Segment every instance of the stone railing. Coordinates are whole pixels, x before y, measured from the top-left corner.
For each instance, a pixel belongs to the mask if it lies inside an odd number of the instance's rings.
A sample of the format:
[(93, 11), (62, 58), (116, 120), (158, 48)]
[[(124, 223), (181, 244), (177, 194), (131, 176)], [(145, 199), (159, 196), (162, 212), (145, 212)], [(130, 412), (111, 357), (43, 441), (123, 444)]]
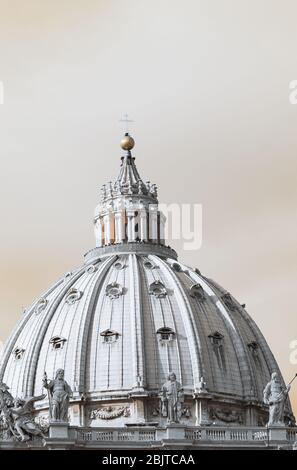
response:
[[(59, 448), (60, 443), (63, 449), (68, 445), (80, 448), (129, 448), (133, 447), (137, 448), (148, 447), (161, 448), (165, 445), (178, 447), (186, 445), (209, 448), (215, 447), (244, 448), (270, 447), (291, 448), (297, 440), (297, 428), (282, 427), (278, 428), (253, 427), (215, 426), (189, 427), (177, 424), (164, 427), (143, 426), (123, 427), (119, 428), (113, 427), (81, 428), (64, 424), (63, 433), (54, 426), (50, 426), (49, 433), (45, 440), (45, 445), (52, 449)], [(24, 444), (14, 438), (5, 430), (0, 431), (0, 448), (20, 448), (24, 447), (38, 448), (42, 447), (44, 443), (40, 437), (32, 439)]]
[(263, 428), (257, 427), (253, 428), (237, 427), (239, 428), (229, 427), (202, 427), (200, 428), (195, 427), (191, 428), (185, 428), (185, 437), (187, 440), (198, 441), (246, 441), (250, 442), (259, 441), (263, 441), (268, 440), (268, 435), (267, 428)]
[(200, 443), (215, 442), (222, 442), (237, 443), (244, 442), (254, 444), (261, 443), (265, 443), (269, 444), (272, 440), (290, 443), (297, 441), (297, 428), (280, 428), (272, 430), (265, 427), (236, 427), (222, 426), (186, 427), (178, 425), (164, 428), (135, 427), (131, 428), (94, 428), (82, 429), (76, 428), (76, 440), (79, 442), (129, 442), (146, 442), (169, 440), (183, 440)]
[(297, 429), (295, 428), (287, 428), (287, 440), (291, 442), (292, 440), (293, 442), (297, 441)]
[(156, 432), (155, 428), (120, 428), (116, 429), (106, 428), (95, 428), (93, 429), (89, 429), (77, 430), (77, 441), (90, 442), (116, 441), (120, 442), (131, 441), (156, 441)]

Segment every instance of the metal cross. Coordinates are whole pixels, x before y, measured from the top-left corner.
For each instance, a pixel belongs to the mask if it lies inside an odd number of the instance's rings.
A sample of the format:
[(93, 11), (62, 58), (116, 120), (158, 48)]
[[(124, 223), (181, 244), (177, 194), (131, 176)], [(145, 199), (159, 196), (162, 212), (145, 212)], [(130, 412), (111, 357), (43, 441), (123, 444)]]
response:
[(135, 122), (134, 121), (128, 118), (128, 114), (126, 114), (128, 113), (124, 114), (122, 120), (121, 118), (119, 122), (124, 122), (126, 125), (126, 133), (130, 132), (129, 131), (129, 123)]

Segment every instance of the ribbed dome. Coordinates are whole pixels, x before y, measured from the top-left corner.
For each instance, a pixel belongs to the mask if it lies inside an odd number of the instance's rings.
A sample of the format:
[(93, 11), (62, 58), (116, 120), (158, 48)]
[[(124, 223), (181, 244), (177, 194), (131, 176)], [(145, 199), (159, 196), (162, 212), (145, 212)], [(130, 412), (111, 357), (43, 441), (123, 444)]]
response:
[[(164, 421), (158, 407), (158, 395), (170, 371), (174, 371), (185, 392), (185, 403), (189, 412), (183, 419), (196, 424), (204, 420), (229, 419), (241, 424), (261, 422), (267, 411), (262, 404), (264, 388), (274, 371), (279, 371), (277, 364), (263, 336), (243, 306), (228, 292), (196, 270), (179, 263), (175, 252), (162, 244), (162, 236), (153, 241), (124, 240), (118, 243), (109, 235), (106, 243), (107, 224), (98, 247), (87, 253), (82, 267), (66, 274), (27, 310), (8, 342), (3, 357), (0, 377), (10, 388), (13, 396), (41, 395), (44, 370), (52, 378), (59, 367), (65, 370), (65, 377), (74, 392), (71, 411), (71, 422), (82, 424), (103, 423), (91, 418), (95, 405), (116, 403), (131, 407), (130, 413), (114, 419), (112, 423)], [(202, 391), (207, 401), (203, 416), (195, 411), (195, 399)], [(46, 399), (39, 407), (45, 411), (48, 405)], [(85, 406), (82, 416), (75, 406)], [(106, 207), (98, 214), (106, 218)], [(125, 185), (121, 168), (121, 188)], [(109, 212), (109, 231), (112, 226)], [(146, 225), (143, 232), (150, 233)], [(147, 224), (155, 221), (147, 218)], [(127, 211), (127, 200), (123, 205)]]
[[(248, 402), (253, 401), (262, 401), (262, 392), (272, 372), (278, 370), (276, 362), (263, 336), (243, 307), (221, 287), (190, 268), (179, 263), (175, 259), (152, 255), (133, 253), (96, 257), (96, 249), (87, 255), (94, 258), (79, 269), (65, 276), (28, 309), (7, 346), (2, 368), (3, 380), (9, 385), (14, 396), (41, 395), (44, 370), (51, 377), (59, 367), (65, 369), (66, 379), (75, 392), (74, 398), (80, 399), (81, 394), (88, 396), (90, 400), (136, 392), (157, 393), (171, 370), (175, 372), (186, 393), (191, 395), (199, 389), (200, 380), (203, 376), (208, 393), (225, 398), (230, 397)], [(22, 350), (21, 359), (15, 357), (15, 350)], [(54, 348), (60, 342), (60, 348)]]

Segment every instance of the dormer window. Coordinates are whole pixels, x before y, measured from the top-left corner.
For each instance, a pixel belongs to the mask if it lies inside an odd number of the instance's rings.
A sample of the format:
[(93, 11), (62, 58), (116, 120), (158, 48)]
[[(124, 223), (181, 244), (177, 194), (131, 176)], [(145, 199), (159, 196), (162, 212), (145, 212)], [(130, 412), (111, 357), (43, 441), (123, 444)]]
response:
[(147, 269), (153, 269), (154, 266), (151, 261), (148, 260), (144, 262), (144, 267)]
[(53, 349), (56, 350), (58, 350), (63, 349), (64, 345), (64, 344), (67, 340), (66, 339), (59, 336), (55, 336), (51, 338), (50, 343), (51, 344)]
[(224, 337), (222, 334), (216, 331), (216, 332), (210, 335), (209, 336), (209, 337), (211, 341), (214, 346), (219, 347), (223, 345), (223, 341)]
[(175, 333), (171, 328), (167, 327), (163, 327), (159, 329), (158, 329), (156, 333), (159, 338), (160, 341), (168, 342), (174, 339)]
[(165, 286), (159, 281), (156, 281), (152, 283), (149, 288), (149, 293), (159, 299), (162, 298), (164, 298), (167, 294), (167, 290)]
[(22, 357), (25, 351), (24, 349), (17, 347), (13, 352), (14, 356), (16, 360), (20, 360)]
[(214, 353), (218, 363), (220, 369), (224, 372), (226, 372), (226, 365), (224, 349), (224, 336), (220, 333), (217, 331), (212, 334), (208, 336), (212, 344)]
[(196, 298), (200, 301), (203, 301), (205, 298), (205, 294), (202, 286), (198, 283), (196, 284), (194, 284), (190, 289), (190, 293), (191, 297)]
[(104, 343), (114, 343), (118, 339), (120, 335), (118, 332), (107, 329), (107, 330), (104, 331), (100, 333), (100, 337), (101, 335), (103, 338)]
[(229, 309), (233, 311), (235, 310), (237, 306), (232, 297), (230, 294), (231, 293), (224, 293), (221, 298), (225, 304)]
[(253, 342), (248, 343), (249, 350), (253, 353), (256, 353), (258, 350), (258, 345), (256, 341), (251, 341)]
[(177, 272), (181, 272), (182, 270), (181, 266), (179, 265), (181, 264), (175, 263), (172, 264), (172, 269)]

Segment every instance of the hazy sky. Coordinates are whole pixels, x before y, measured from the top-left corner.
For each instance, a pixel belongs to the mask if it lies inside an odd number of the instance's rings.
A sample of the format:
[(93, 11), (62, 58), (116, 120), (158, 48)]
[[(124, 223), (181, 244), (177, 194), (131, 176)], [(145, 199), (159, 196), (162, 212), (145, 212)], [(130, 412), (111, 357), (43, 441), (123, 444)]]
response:
[[(121, 154), (119, 144), (122, 133), (121, 115), (127, 111), (135, 121), (131, 130), (136, 141), (135, 154), (140, 174), (158, 185), (160, 202), (203, 203), (203, 245), (199, 251), (183, 251), (181, 243), (168, 241), (179, 250), (180, 260), (199, 269), (222, 285), (243, 302), (266, 336), (287, 381), (297, 370), (297, 365), (289, 364), (290, 342), (297, 339), (296, 290), (297, 271), (296, 170), (297, 147), (296, 138), (297, 106), (289, 103), (289, 82), (297, 78), (297, 60), (296, 1), (250, 0), (128, 0), (106, 1), (76, 0), (42, 1), (1, 0), (0, 5), (0, 79), (4, 86), (4, 104), (0, 105), (1, 208), (0, 283), (0, 339), (5, 340), (24, 308), (59, 276), (82, 262), (82, 254), (94, 245), (92, 221), (93, 210), (99, 200), (99, 187), (117, 174)], [(297, 415), (297, 383), (291, 393)]]

